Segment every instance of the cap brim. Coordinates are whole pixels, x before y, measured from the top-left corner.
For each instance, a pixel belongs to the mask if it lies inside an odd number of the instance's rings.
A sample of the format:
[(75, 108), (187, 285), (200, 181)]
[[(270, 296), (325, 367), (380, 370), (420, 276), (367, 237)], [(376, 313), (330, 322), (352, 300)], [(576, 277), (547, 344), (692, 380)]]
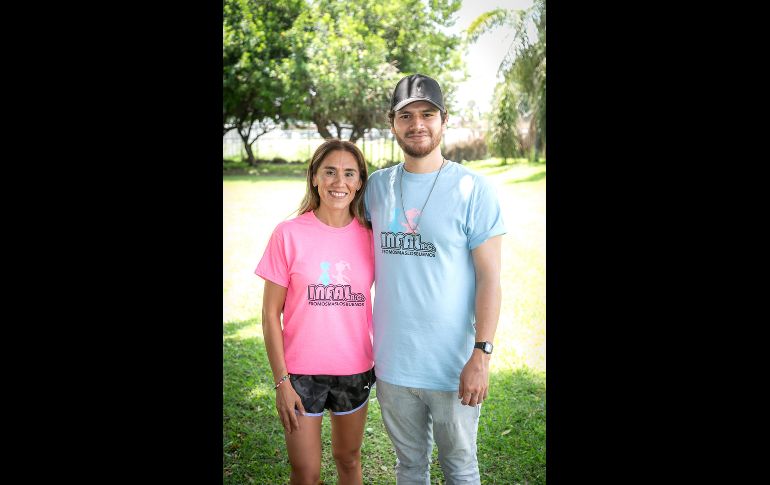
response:
[(400, 102), (394, 106), (392, 110), (396, 111), (400, 110), (409, 104), (418, 101), (425, 101), (430, 103), (437, 107), (442, 113), (446, 110), (441, 106), (435, 102), (429, 99), (422, 97), (410, 97)]

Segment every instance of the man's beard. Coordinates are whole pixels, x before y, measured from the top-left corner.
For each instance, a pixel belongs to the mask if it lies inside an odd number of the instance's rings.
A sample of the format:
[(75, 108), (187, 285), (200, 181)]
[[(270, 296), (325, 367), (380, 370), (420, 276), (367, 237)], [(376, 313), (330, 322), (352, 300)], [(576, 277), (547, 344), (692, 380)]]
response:
[(440, 143), (442, 134), (440, 129), (438, 135), (432, 135), (429, 130), (424, 130), (430, 137), (430, 142), (423, 149), (421, 144), (420, 147), (416, 147), (408, 145), (405, 139), (394, 133), (397, 142), (404, 152), (408, 155), (415, 158), (421, 158), (432, 152)]

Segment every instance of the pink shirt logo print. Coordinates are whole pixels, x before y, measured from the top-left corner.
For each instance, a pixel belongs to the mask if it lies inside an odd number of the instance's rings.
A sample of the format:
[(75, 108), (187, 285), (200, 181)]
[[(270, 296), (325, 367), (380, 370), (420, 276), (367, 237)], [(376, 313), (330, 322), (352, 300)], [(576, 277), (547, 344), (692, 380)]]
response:
[(322, 283), (324, 285), (328, 285), (330, 282), (329, 273), (330, 263), (325, 261), (321, 261), (320, 265), (322, 272), (318, 279), (318, 281)]
[(420, 214), (420, 210), (413, 208), (405, 211), (405, 215), (407, 219), (407, 223), (400, 223), (405, 228), (404, 233), (407, 234), (417, 233), (419, 231), (419, 227), (416, 221), (417, 218)]
[(346, 270), (352, 270), (349, 262), (342, 260), (335, 263), (335, 268), (336, 272), (333, 276), (335, 283), (339, 285), (344, 285), (350, 283), (350, 278), (342, 272)]
[(341, 260), (335, 263), (334, 268), (335, 272), (330, 275), (331, 263), (324, 261), (320, 262), (321, 273), (317, 280), (322, 284), (314, 285), (308, 285), (308, 291), (307, 295), (309, 304), (315, 306), (363, 306), (366, 299), (363, 293), (355, 293), (352, 289), (351, 284), (351, 278), (344, 273), (347, 271), (352, 271), (350, 262)]

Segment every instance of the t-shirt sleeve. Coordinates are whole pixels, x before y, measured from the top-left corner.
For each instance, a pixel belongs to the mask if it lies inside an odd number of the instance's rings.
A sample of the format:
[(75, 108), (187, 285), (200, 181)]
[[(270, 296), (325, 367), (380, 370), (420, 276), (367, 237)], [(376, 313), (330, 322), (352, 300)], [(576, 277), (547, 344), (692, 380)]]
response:
[(264, 253), (255, 271), (256, 274), (264, 279), (288, 288), (289, 282), (289, 270), (286, 256), (284, 240), (284, 234), (279, 225), (273, 232), (269, 240)]
[(475, 181), (473, 193), (468, 216), (468, 245), (470, 250), (474, 249), (490, 238), (506, 233), (498, 198), (494, 188), (485, 180), (483, 176), (478, 176)]
[(369, 253), (369, 258), (370, 256), (369, 263), (370, 263), (372, 268), (374, 268), (375, 260), (374, 246), (373, 231), (370, 229), (367, 230), (368, 235), (369, 247), (370, 252)]
[[(369, 209), (370, 199), (370, 194), (371, 190), (367, 189), (365, 189), (364, 196), (364, 200), (365, 216), (366, 220), (371, 222), (371, 217)], [(369, 181), (370, 183), (371, 181), (371, 176)], [(369, 186), (369, 184), (366, 185)]]

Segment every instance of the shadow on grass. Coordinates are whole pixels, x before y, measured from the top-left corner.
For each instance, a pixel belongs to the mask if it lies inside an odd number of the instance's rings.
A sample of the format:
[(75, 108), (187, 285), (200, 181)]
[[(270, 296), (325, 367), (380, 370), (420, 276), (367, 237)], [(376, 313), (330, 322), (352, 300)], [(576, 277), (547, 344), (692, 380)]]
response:
[[(283, 431), (275, 409), (272, 375), (257, 319), (223, 325), (223, 484), (272, 483), (288, 483), (290, 472)], [(545, 375), (526, 369), (493, 373), (490, 377), (490, 394), (481, 411), (478, 439), (479, 466), (483, 483), (545, 483)], [(395, 483), (395, 454), (381, 420), (375, 384), (367, 412), (367, 422), (362, 451), (363, 483)], [(331, 454), (329, 417), (325, 416), (322, 423), (322, 483), (336, 483), (336, 472)], [(431, 469), (431, 483), (444, 483), (444, 478), (437, 460), (437, 451), (434, 447)], [(254, 332), (249, 331), (249, 326), (255, 326)]]
[(525, 178), (512, 180), (506, 183), (518, 183), (535, 182), (546, 178), (546, 170), (536, 173), (530, 176)]

